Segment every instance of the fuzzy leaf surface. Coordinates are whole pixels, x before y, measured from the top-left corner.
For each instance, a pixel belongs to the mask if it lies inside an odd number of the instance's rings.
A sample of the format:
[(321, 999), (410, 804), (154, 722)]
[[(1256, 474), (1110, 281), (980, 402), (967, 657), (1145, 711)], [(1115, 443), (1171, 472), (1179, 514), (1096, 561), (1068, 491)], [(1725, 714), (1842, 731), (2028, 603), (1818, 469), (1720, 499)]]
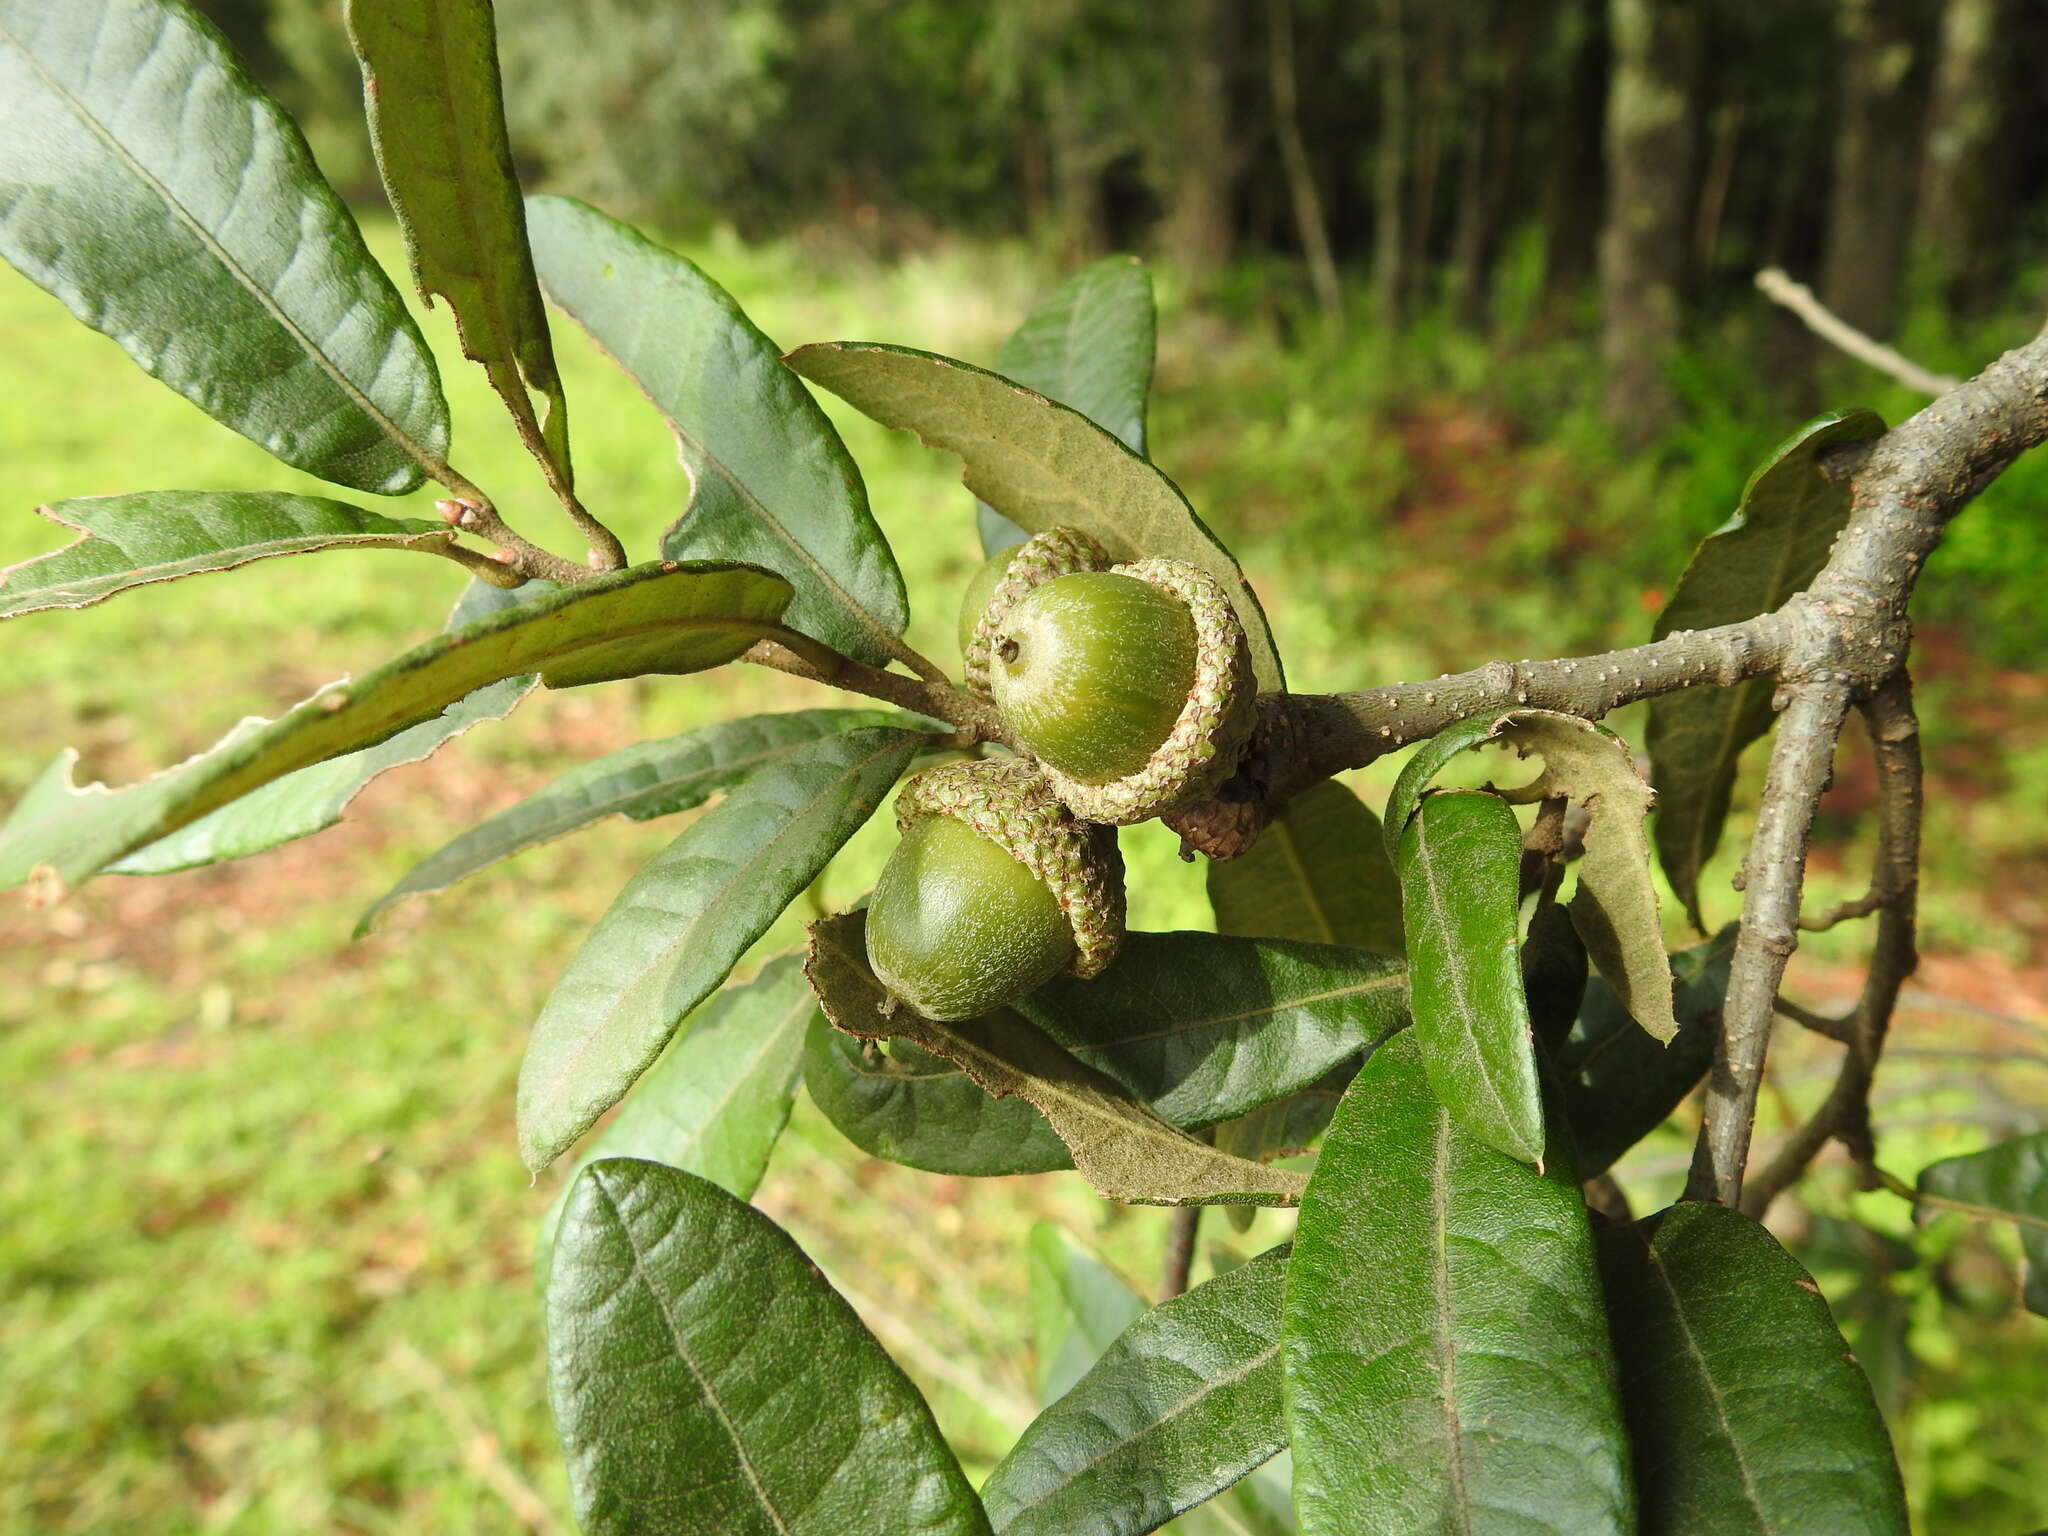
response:
[(1587, 1179), (1607, 1170), (1621, 1155), (1665, 1121), (1690, 1094), (1711, 1065), (1736, 932), (1732, 924), (1712, 940), (1672, 955), (1678, 1034), (1667, 1044), (1658, 1044), (1643, 1031), (1612, 988), (1601, 977), (1588, 980), (1578, 1018), (1556, 1059), (1564, 1112), (1573, 1132), (1578, 1170)]
[(877, 1157), (934, 1173), (978, 1177), (1058, 1171), (1073, 1167), (1067, 1148), (1036, 1108), (1022, 1097), (994, 1098), (960, 1067), (906, 1040), (891, 1039), (886, 1054), (866, 1055), (870, 1044), (838, 1030), (820, 1018), (811, 1025), (805, 1051), (805, 1086), (814, 1103), (854, 1145)]
[(897, 563), (872, 515), (859, 471), (818, 404), (782, 364), (780, 354), (727, 293), (693, 264), (584, 204), (553, 195), (527, 202), (534, 257), (549, 299), (572, 316), (639, 385), (673, 430), (692, 485), (687, 509), (661, 540), (668, 559), (740, 559), (783, 574), (795, 588), (787, 623), (861, 661), (886, 665), (907, 622), (907, 601)]
[(1399, 888), (1377, 816), (1344, 784), (1329, 779), (1294, 797), (1244, 855), (1207, 864), (1207, 891), (1221, 933), (1248, 937), (1301, 939), (1397, 955), (1404, 950)]
[(1057, 1224), (1041, 1220), (1032, 1225), (1027, 1242), (1027, 1262), (1038, 1371), (1039, 1406), (1048, 1406), (1063, 1397), (1125, 1330), (1147, 1310), (1147, 1302), (1114, 1270), (1070, 1240)]
[[(564, 396), (534, 270), (505, 121), (491, 0), (346, 0), (345, 21), (364, 76), (366, 108), (379, 171), (403, 233), (416, 286), (429, 306), (437, 293), (450, 304), (465, 356), (482, 365), (529, 449), (567, 485), (571, 480)], [(545, 398), (544, 419), (537, 419), (529, 390)]]
[(903, 1038), (962, 1067), (988, 1094), (1025, 1097), (1042, 1113), (1071, 1153), (1076, 1169), (1103, 1194), (1128, 1202), (1167, 1205), (1206, 1203), (1292, 1204), (1306, 1183), (1299, 1174), (1234, 1158), (1174, 1127), (1112, 1079), (1075, 1059), (1013, 1010), (1004, 1009), (975, 1020), (947, 1023), (924, 1019), (901, 1002), (884, 1014), (890, 996), (867, 968), (864, 911), (812, 923), (807, 972), (835, 1028), (866, 1039)]
[[(1867, 409), (1819, 415), (1788, 436), (1752, 476), (1732, 517), (1699, 545), (1653, 628), (1653, 638), (1735, 622), (1774, 610), (1813, 581), (1848, 516), (1850, 486), (1828, 480), (1817, 462), (1828, 450), (1884, 433), (1884, 421)], [(1770, 728), (1772, 681), (1754, 678), (1726, 688), (1692, 688), (1653, 699), (1649, 705), (1647, 745), (1658, 803), (1655, 844), (1670, 883), (1697, 927), (1704, 929), (1698, 890), (1699, 871), (1719, 843), (1742, 750)]]
[(1900, 1479), (1869, 1385), (1849, 1352), (1822, 1296), (1800, 1265), (1758, 1224), (1724, 1206), (1681, 1204), (1632, 1227), (1603, 1230), (1597, 1242), (1636, 1463), (1643, 1536), (1905, 1536), (1908, 1527)]
[[(1142, 457), (1146, 451), (1146, 409), (1156, 356), (1156, 315), (1150, 274), (1136, 258), (1112, 255), (1073, 275), (1036, 307), (1002, 347), (995, 366), (998, 373), (1082, 413)], [(991, 555), (1024, 540), (1025, 531), (984, 502), (977, 502), (983, 551)]]
[(1665, 948), (1645, 821), (1653, 795), (1621, 738), (1577, 717), (1546, 711), (1518, 711), (1501, 726), (1496, 739), (1524, 755), (1542, 755), (1545, 773), (1527, 793), (1541, 797), (1563, 796), (1584, 807), (1590, 814), (1569, 913), (1592, 962), (1621, 997), (1630, 1014), (1657, 1040), (1669, 1042), (1679, 1027), (1672, 1010), (1672, 979)]
[(1570, 1536), (1634, 1529), (1628, 1452), (1587, 1218), (1564, 1150), (1553, 1151), (1546, 1175), (1476, 1139), (1436, 1100), (1411, 1030), (1375, 1051), (1341, 1104), (1305, 1198), (1285, 1282), (1282, 1348), (1297, 1509), (1303, 1536)]
[(1041, 1413), (987, 1480), (983, 1493), (992, 1524), (1006, 1536), (1063, 1536), (1082, 1531), (1139, 1536), (1216, 1494), (1276, 1454), (1286, 1443), (1279, 1353), (1288, 1252), (1283, 1247), (1266, 1253), (1144, 1313), (1129, 1324), (1071, 1390)]
[(720, 986), (740, 958), (880, 806), (924, 740), (924, 734), (882, 726), (829, 736), (750, 774), (635, 875), (592, 929), (541, 1009), (522, 1064), (517, 1098), (520, 1152), (536, 1172), (567, 1150), (646, 1070), (690, 1011)]
[(903, 720), (883, 710), (813, 710), (729, 720), (659, 740), (640, 742), (582, 763), (549, 785), (457, 837), (417, 866), (365, 912), (356, 932), (366, 932), (386, 909), (406, 897), (437, 892), (502, 860), (616, 814), (641, 822), (693, 808), (753, 773), (807, 750), (816, 741), (851, 730)]
[(650, 1162), (608, 1158), (579, 1174), (565, 1205), (545, 1295), (550, 1391), (579, 1526), (593, 1536), (662, 1532), (669, 1536), (988, 1536), (987, 1518), (919, 1392), (789, 1237), (764, 1215), (707, 1180)]
[(2028, 1310), (2048, 1317), (2048, 1132), (2013, 1138), (1976, 1153), (1940, 1160), (1928, 1166), (1919, 1177), (1918, 1189), (1978, 1217), (2009, 1220), (2016, 1226), (2028, 1268), (2023, 1298)]
[(575, 1172), (605, 1158), (632, 1158), (682, 1169), (710, 1181), (743, 1201), (752, 1198), (790, 1114), (801, 1071), (803, 1040), (818, 1010), (796, 955), (772, 960), (752, 982), (723, 989), (686, 1025), (582, 1156), (563, 1191), (544, 1216), (537, 1245), (536, 1272), (546, 1274), (556, 1231)]
[(324, 498), (281, 493), (160, 491), (59, 501), (37, 509), (44, 517), (79, 532), (80, 538), (64, 548), (0, 571), (0, 620), (47, 609), (87, 607), (137, 586), (230, 569), (265, 558), (343, 547), (439, 550), (454, 541), (454, 533), (441, 522), (390, 518)]
[[(460, 699), (435, 718), (408, 728), (380, 743), (287, 774), (109, 865), (110, 873), (161, 874), (249, 856), (336, 825), (356, 795), (385, 770), (423, 760), (474, 725), (510, 714), (537, 686), (538, 676), (530, 673), (500, 680)], [(535, 581), (509, 591), (473, 578), (444, 627), (452, 630), (557, 589), (550, 583)]]
[(646, 564), (548, 594), (454, 629), (357, 678), (329, 686), (275, 721), (246, 720), (213, 749), (148, 780), (117, 790), (73, 785), (74, 750), (61, 753), (29, 789), (0, 831), (0, 889), (46, 873), (71, 887), (126, 855), (287, 774), (388, 739), (491, 683), (533, 671), (551, 687), (570, 687), (651, 673), (684, 674), (733, 661), (779, 617), (790, 590), (780, 578), (748, 567), (708, 562), (692, 566)]
[(834, 342), (805, 346), (788, 355), (788, 367), (890, 428), (912, 430), (923, 443), (961, 456), (968, 490), (1033, 534), (1057, 526), (1074, 526), (1092, 535), (1119, 562), (1147, 556), (1179, 558), (1206, 570), (1221, 583), (1245, 629), (1261, 690), (1284, 688), (1284, 675), (1258, 599), (1232, 556), (1195, 514), (1178, 488), (1153, 465), (1081, 413), (999, 375), (932, 353), (868, 343)]
[(0, 255), (63, 302), (80, 321), (112, 337), (144, 370), (286, 463), (355, 490), (401, 495), (444, 464), (450, 423), (433, 359), (395, 289), (368, 251), (351, 216), (318, 171), (297, 127), (245, 72), (212, 27), (172, 0), (0, 0)]
[(1414, 1027), (1430, 1085), (1465, 1130), (1501, 1152), (1534, 1164), (1544, 1155), (1543, 1115), (1517, 940), (1520, 831), (1512, 810), (1497, 795), (1457, 790), (1428, 796), (1403, 835), (1396, 861), (1402, 882)]

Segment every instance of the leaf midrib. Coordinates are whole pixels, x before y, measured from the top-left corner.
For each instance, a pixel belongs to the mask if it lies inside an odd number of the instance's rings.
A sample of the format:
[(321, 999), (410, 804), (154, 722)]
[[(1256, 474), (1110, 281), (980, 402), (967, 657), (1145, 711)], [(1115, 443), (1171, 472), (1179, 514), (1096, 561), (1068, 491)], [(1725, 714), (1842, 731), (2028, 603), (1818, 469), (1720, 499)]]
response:
[[(1515, 1123), (1510, 1108), (1493, 1076), (1492, 1063), (1471, 1023), (1474, 1012), (1466, 988), (1467, 971), (1455, 946), (1448, 948), (1439, 975), (1453, 995), (1452, 1000), (1459, 1036), (1478, 1068), (1477, 1079), (1497, 1111), (1499, 1125), (1506, 1126)], [(1455, 929), (1437, 877), (1435, 853), (1419, 818), (1414, 825), (1417, 861), (1423, 880), (1423, 892), (1429, 916), (1440, 932), (1453, 933)]]
[[(13, 31), (0, 22), (0, 37), (10, 44), (48, 88), (146, 187), (153, 189), (179, 221), (185, 224), (222, 266), (274, 319), (325, 374), (431, 479), (446, 471), (446, 460), (431, 454), (369, 397), (329, 358), (170, 190), (120, 143), (69, 89), (47, 72)], [(278, 131), (275, 121), (259, 118), (273, 135)], [(165, 31), (177, 24), (166, 18)], [(246, 165), (237, 182), (247, 175)]]
[(1019, 1502), (1013, 1508), (1017, 1512), (1038, 1508), (1065, 1491), (1103, 1462), (1123, 1450), (1140, 1444), (1201, 1403), (1214, 1392), (1237, 1384), (1278, 1356), (1281, 1346), (1277, 1338), (1249, 1360), (1226, 1374), (1202, 1378), (1197, 1388), (1150, 1420), (1135, 1433), (1114, 1439), (1110, 1445), (1084, 1462), (1061, 1468), (1060, 1481), (1039, 1496)]
[(1464, 1463), (1465, 1445), (1457, 1398), (1457, 1351), (1453, 1331), (1453, 1309), (1450, 1283), (1448, 1237), (1451, 1115), (1444, 1106), (1435, 1105), (1436, 1123), (1431, 1165), (1432, 1281), (1431, 1339), (1439, 1362), (1441, 1386), (1439, 1397), (1446, 1423), (1446, 1459), (1452, 1505), (1462, 1536), (1472, 1536), (1471, 1509)]
[(605, 1202), (631, 1254), (635, 1279), (654, 1303), (669, 1334), (677, 1355), (720, 1423), (732, 1445), (737, 1460), (756, 1499), (781, 1536), (796, 1536), (769, 1496), (726, 1407), (690, 1353), (677, 1318), (671, 1312), (665, 1293), (655, 1284), (634, 1231), (601, 1175), (592, 1181)]
[(1722, 1437), (1740, 1476), (1744, 1498), (1756, 1518), (1758, 1528), (1767, 1531), (1773, 1528), (1762, 1503), (1726, 1409), (1725, 1400), (1687, 1319), (1683, 1299), (1670, 1276), (1664, 1259), (1652, 1243), (1644, 1244), (1648, 1272), (1665, 1294), (1686, 1360), (1697, 1372)]

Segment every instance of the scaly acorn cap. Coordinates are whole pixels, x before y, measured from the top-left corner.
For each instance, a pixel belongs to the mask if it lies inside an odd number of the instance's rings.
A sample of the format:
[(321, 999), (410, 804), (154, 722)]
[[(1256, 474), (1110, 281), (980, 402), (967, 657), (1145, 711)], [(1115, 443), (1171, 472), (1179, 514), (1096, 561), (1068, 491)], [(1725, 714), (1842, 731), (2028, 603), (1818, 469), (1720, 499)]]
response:
[(1108, 569), (1113, 562), (1097, 540), (1077, 528), (1061, 526), (1036, 535), (1017, 547), (964, 649), (964, 678), (969, 688), (985, 696), (990, 692), (989, 670), (991, 650), (998, 627), (1018, 601), (1033, 588), (1064, 575)]
[(1171, 558), (1151, 558), (1112, 567), (1115, 573), (1140, 579), (1178, 598), (1188, 608), (1196, 629), (1196, 669), (1186, 702), (1172, 729), (1144, 767), (1123, 778), (1099, 785), (1082, 783), (1041, 762), (1040, 769), (1059, 798), (1083, 820), (1121, 826), (1172, 813), (1208, 799), (1232, 775), (1251, 737), (1256, 720), (1257, 687), (1244, 631), (1219, 581), (1196, 566)]
[(1071, 973), (1084, 980), (1096, 976), (1116, 958), (1124, 936), (1126, 907), (1122, 860), (1113, 828), (1081, 822), (1058, 798), (1040, 770), (1025, 758), (1001, 758), (958, 762), (928, 769), (907, 780), (895, 800), (898, 831), (904, 833), (932, 815), (958, 820), (1017, 859), (1051, 891), (1072, 928), (1077, 952)]

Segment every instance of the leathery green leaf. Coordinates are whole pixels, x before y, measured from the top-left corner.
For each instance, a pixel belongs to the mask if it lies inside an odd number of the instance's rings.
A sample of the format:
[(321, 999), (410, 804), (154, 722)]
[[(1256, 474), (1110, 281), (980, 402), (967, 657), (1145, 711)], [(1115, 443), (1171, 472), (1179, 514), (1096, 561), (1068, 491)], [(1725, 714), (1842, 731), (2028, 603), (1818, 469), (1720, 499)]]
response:
[(1082, 1531), (1138, 1536), (1211, 1497), (1272, 1457), (1286, 1443), (1279, 1353), (1288, 1252), (1280, 1247), (1135, 1317), (1068, 1392), (1042, 1412), (990, 1476), (982, 1491), (992, 1523), (1005, 1536), (1063, 1536)]
[(533, 671), (552, 687), (568, 687), (651, 673), (687, 674), (734, 660), (775, 623), (790, 592), (781, 578), (748, 567), (708, 562), (695, 565), (651, 564), (609, 574), (483, 618), (437, 637), (361, 677), (329, 686), (276, 721), (246, 720), (213, 749), (155, 777), (119, 790), (73, 784), (74, 750), (59, 755), (0, 826), (0, 889), (33, 878), (43, 885), (74, 886), (113, 862), (288, 773), (386, 740), (493, 682)]
[[(1753, 474), (1731, 519), (1699, 545), (1653, 629), (1653, 638), (1740, 621), (1775, 609), (1812, 582), (1848, 516), (1850, 487), (1823, 475), (1818, 461), (1828, 450), (1883, 434), (1884, 421), (1867, 409), (1819, 415), (1786, 438)], [(1697, 926), (1705, 932), (1698, 891), (1699, 871), (1719, 843), (1742, 750), (1770, 729), (1772, 682), (1757, 678), (1721, 688), (1692, 688), (1650, 700), (1647, 736), (1652, 782), (1658, 795), (1655, 846), (1674, 890)]]
[[(563, 489), (572, 483), (564, 396), (534, 271), (505, 121), (491, 0), (347, 0), (344, 18), (363, 72), (366, 109), (379, 170), (405, 238), (414, 278), (423, 301), (443, 295), (454, 315), (464, 354), (483, 366), (529, 450)], [(537, 419), (529, 389), (546, 400), (545, 420)]]
[(930, 1172), (977, 1177), (1057, 1171), (1073, 1167), (1065, 1146), (1035, 1107), (1022, 1097), (996, 1098), (984, 1091), (961, 1067), (906, 1040), (868, 1041), (840, 1032), (820, 1017), (811, 1024), (805, 1052), (805, 1086), (813, 1101), (851, 1143), (874, 1156)]
[(0, 254), (85, 322), (113, 338), (141, 368), (289, 465), (357, 490), (400, 495), (444, 469), (450, 421), (432, 355), (341, 201), (323, 180), (296, 125), (250, 78), (213, 28), (176, 0), (0, 0)]
[(1601, 1231), (1599, 1253), (1637, 1471), (1643, 1536), (1843, 1536), (1904, 1536), (1908, 1526), (1899, 1473), (1868, 1383), (1849, 1352), (1816, 1285), (1764, 1228), (1733, 1210), (1704, 1203), (1678, 1205), (1635, 1226)]
[(1326, 1141), (1303, 1205), (1286, 1277), (1281, 1345), (1298, 1517), (1305, 1536), (1566, 1536), (1634, 1529), (1629, 1454), (1588, 1223), (1564, 1146), (1554, 1147), (1544, 1175), (1468, 1133), (1431, 1091), (1412, 1030), (1378, 1048), (1349, 1089)]
[(2016, 1226), (2027, 1262), (2024, 1301), (2029, 1310), (2048, 1317), (2048, 1132), (2016, 1137), (1976, 1153), (1941, 1160), (1922, 1170), (1917, 1187), (1924, 1199), (1922, 1214), (1952, 1208), (1979, 1218), (2009, 1220)]
[[(107, 866), (113, 874), (160, 874), (248, 856), (336, 825), (355, 796), (382, 772), (432, 756), (442, 745), (477, 724), (508, 715), (538, 684), (535, 673), (498, 680), (456, 702), (439, 716), (406, 729), (380, 743), (287, 774)], [(557, 589), (550, 583), (534, 581), (508, 591), (473, 578), (444, 627), (452, 630)]]
[(1076, 526), (1096, 538), (1113, 558), (1172, 557), (1197, 565), (1221, 581), (1244, 627), (1261, 690), (1284, 689), (1284, 674), (1259, 602), (1232, 556), (1197, 517), (1177, 487), (1159, 470), (1085, 415), (999, 375), (931, 353), (867, 343), (837, 342), (802, 346), (785, 359), (792, 369), (888, 427), (911, 430), (926, 444), (961, 456), (967, 488), (1020, 526), (1035, 534), (1057, 526)]
[(535, 259), (549, 299), (572, 316), (632, 376), (671, 427), (692, 485), (687, 509), (661, 541), (669, 559), (737, 558), (777, 571), (794, 586), (789, 625), (863, 661), (882, 666), (899, 653), (908, 611), (901, 574), (869, 506), (859, 472), (821, 408), (782, 365), (778, 350), (719, 286), (690, 262), (580, 202), (546, 195), (527, 203)]
[(1328, 779), (1292, 799), (1246, 853), (1234, 859), (1208, 862), (1205, 881), (1219, 932), (1232, 935), (1307, 940), (1399, 955), (1403, 947), (1399, 885), (1386, 849), (1378, 818), (1343, 783)]
[(923, 733), (891, 728), (870, 728), (821, 738), (804, 751), (752, 772), (634, 876), (589, 934), (553, 990), (536, 1021), (519, 1076), (518, 1119), (521, 1154), (536, 1172), (567, 1150), (646, 1070), (687, 1014), (719, 987), (743, 954), (878, 808), (925, 739)]
[(58, 501), (37, 509), (44, 516), (82, 535), (63, 549), (0, 570), (0, 619), (48, 609), (86, 607), (138, 586), (232, 568), (270, 557), (348, 547), (441, 550), (454, 540), (454, 532), (441, 523), (387, 517), (324, 498), (279, 493), (160, 491)]
[(565, 1205), (545, 1297), (550, 1390), (579, 1526), (595, 1536), (658, 1531), (673, 1536), (988, 1536), (986, 1516), (920, 1394), (790, 1238), (765, 1216), (709, 1181), (649, 1162), (608, 1158), (580, 1173)]
[(1414, 1027), (1430, 1085), (1466, 1131), (1510, 1156), (1538, 1163), (1544, 1154), (1543, 1116), (1517, 945), (1520, 832), (1512, 810), (1497, 795), (1457, 790), (1427, 796), (1402, 837), (1396, 863), (1402, 880)]
[(1072, 1154), (1077, 1170), (1103, 1194), (1128, 1202), (1171, 1205), (1209, 1203), (1292, 1204), (1306, 1183), (1299, 1174), (1233, 1157), (1173, 1126), (1111, 1079), (1077, 1060), (1008, 1008), (974, 1020), (946, 1023), (925, 1019), (888, 994), (866, 965), (865, 912), (854, 912), (812, 924), (807, 972), (831, 1022), (842, 1031), (868, 1039), (901, 1038), (959, 1065), (990, 1095), (1026, 1097), (1044, 1116)]
[(905, 717), (878, 710), (813, 710), (724, 721), (675, 736), (640, 742), (577, 765), (557, 780), (459, 836), (423, 861), (367, 910), (357, 928), (358, 935), (368, 930), (385, 910), (403, 898), (437, 892), (497, 862), (616, 814), (643, 821), (693, 808), (753, 772), (802, 751), (817, 740), (858, 728), (903, 722)]
[[(996, 372), (1082, 413), (1142, 457), (1146, 451), (1145, 417), (1156, 353), (1156, 317), (1150, 275), (1138, 258), (1112, 255), (1077, 272), (1037, 306), (998, 352)], [(986, 555), (1020, 542), (1028, 535), (986, 503), (978, 503), (980, 536)]]
[(803, 1040), (819, 1010), (795, 955), (772, 960), (753, 981), (725, 988), (691, 1019), (580, 1158), (562, 1192), (543, 1218), (535, 1262), (536, 1273), (546, 1275), (556, 1230), (575, 1172), (605, 1158), (634, 1158), (684, 1170), (716, 1184), (739, 1199), (748, 1200), (758, 1186), (789, 1116), (801, 1070)]
[(1669, 1117), (1696, 1086), (1711, 1064), (1736, 931), (1732, 923), (1712, 940), (1672, 955), (1678, 1035), (1661, 1045), (1644, 1033), (1611, 987), (1598, 976), (1588, 981), (1579, 1015), (1556, 1060), (1564, 1111), (1573, 1133), (1577, 1164), (1583, 1179), (1596, 1176)]

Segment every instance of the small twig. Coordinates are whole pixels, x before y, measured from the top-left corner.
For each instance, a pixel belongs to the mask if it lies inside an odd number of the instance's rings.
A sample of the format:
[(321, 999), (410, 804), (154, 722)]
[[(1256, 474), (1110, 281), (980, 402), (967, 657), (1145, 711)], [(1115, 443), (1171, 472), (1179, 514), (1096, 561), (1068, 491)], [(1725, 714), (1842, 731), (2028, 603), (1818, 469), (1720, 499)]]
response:
[(448, 544), (435, 552), (458, 564), (486, 583), (505, 590), (517, 589), (526, 580), (509, 566), (480, 552), (458, 544)]
[(1011, 745), (1011, 738), (992, 702), (955, 687), (943, 679), (930, 683), (860, 663), (807, 636), (776, 625), (774, 637), (757, 642), (741, 659), (792, 675), (871, 697), (952, 725), (963, 735), (963, 746), (976, 741), (996, 741)]
[(1854, 1038), (1852, 1018), (1824, 1015), (1803, 1007), (1780, 995), (1775, 1002), (1775, 1010), (1778, 1014), (1795, 1022), (1810, 1031), (1837, 1042), (1847, 1044)]
[(1805, 859), (1816, 807), (1829, 777), (1836, 741), (1850, 698), (1840, 682), (1815, 680), (1789, 686), (1766, 776), (1756, 826), (1744, 868), (1744, 906), (1723, 1009), (1723, 1022), (1707, 1087), (1704, 1114), (1686, 1195), (1738, 1208), (1773, 1014), (1784, 969), (1797, 944), (1797, 919)]
[(568, 587), (590, 579), (594, 571), (531, 543), (510, 528), (484, 493), (451, 469), (440, 478), (457, 492), (456, 497), (436, 502), (436, 508), (450, 525), (494, 542), (500, 547), (492, 558), (521, 581), (538, 577)]
[(1583, 1195), (1589, 1208), (1616, 1226), (1625, 1226), (1633, 1221), (1632, 1208), (1625, 1192), (1610, 1172), (1604, 1172), (1583, 1183)]
[(1913, 389), (1937, 398), (1958, 387), (1961, 381), (1923, 368), (1890, 346), (1877, 341), (1843, 321), (1826, 308), (1807, 286), (1793, 281), (1781, 268), (1769, 267), (1756, 273), (1755, 286), (1773, 301), (1791, 310), (1809, 329), (1847, 355)]
[(1187, 1291), (1196, 1252), (1197, 1238), (1203, 1207), (1199, 1205), (1176, 1207), (1171, 1213), (1160, 1287), (1162, 1300), (1168, 1300), (1183, 1294)]
[(1873, 887), (1863, 897), (1835, 904), (1816, 916), (1801, 916), (1799, 926), (1803, 932), (1825, 932), (1845, 921), (1859, 919), (1869, 915), (1887, 903), (1891, 898), (1890, 894)]
[(528, 1530), (543, 1536), (569, 1536), (568, 1529), (556, 1520), (543, 1497), (503, 1454), (500, 1439), (477, 1418), (445, 1371), (410, 1343), (401, 1341), (391, 1352), (392, 1363), (411, 1379), (449, 1429), (471, 1470), (499, 1497), (516, 1520)]
[(1756, 1176), (1741, 1199), (1744, 1211), (1759, 1218), (1778, 1194), (1797, 1180), (1829, 1140), (1840, 1140), (1863, 1173), (1867, 1188), (1878, 1178), (1868, 1102), (1876, 1070), (1903, 985), (1917, 965), (1915, 922), (1923, 784), (1917, 725), (1908, 681), (1901, 675), (1861, 706), (1877, 762), (1879, 837), (1873, 887), (1896, 893), (1881, 908), (1870, 968), (1848, 1023), (1848, 1049), (1827, 1098)]

